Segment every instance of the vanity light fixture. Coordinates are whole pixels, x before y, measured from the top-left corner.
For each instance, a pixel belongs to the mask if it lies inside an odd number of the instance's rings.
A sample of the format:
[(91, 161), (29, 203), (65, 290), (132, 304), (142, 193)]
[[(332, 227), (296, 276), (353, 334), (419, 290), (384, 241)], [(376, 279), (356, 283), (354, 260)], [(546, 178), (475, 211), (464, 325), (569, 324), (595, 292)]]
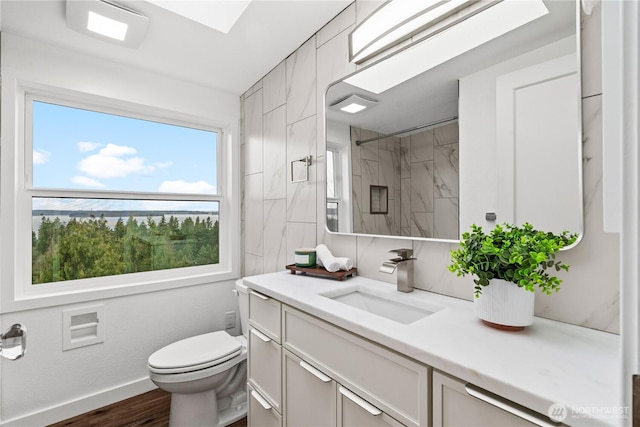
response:
[(330, 107), (335, 110), (344, 112), (354, 114), (376, 105), (377, 101), (360, 96), (361, 95), (352, 94), (347, 97), (334, 103)]
[(126, 47), (135, 48), (139, 46), (144, 38), (148, 27), (148, 18), (137, 12), (117, 4), (101, 0), (66, 0), (66, 22), (68, 27), (79, 32)]
[[(406, 0), (395, 0), (386, 2), (349, 34), (350, 62), (360, 63), (368, 59), (386, 48), (399, 43), (409, 38), (413, 35), (435, 24), (453, 14), (477, 2), (472, 0), (430, 0), (426, 1)], [(485, 1), (485, 3), (492, 3), (492, 1)]]
[[(547, 8), (541, 0), (503, 0), (450, 27), (407, 48), (380, 62), (374, 67), (367, 68), (344, 80), (346, 83), (375, 94), (379, 94), (422, 73), (539, 18), (549, 13)], [(417, 62), (415, 58), (423, 58)], [(473, 33), (473, 37), (468, 36)]]

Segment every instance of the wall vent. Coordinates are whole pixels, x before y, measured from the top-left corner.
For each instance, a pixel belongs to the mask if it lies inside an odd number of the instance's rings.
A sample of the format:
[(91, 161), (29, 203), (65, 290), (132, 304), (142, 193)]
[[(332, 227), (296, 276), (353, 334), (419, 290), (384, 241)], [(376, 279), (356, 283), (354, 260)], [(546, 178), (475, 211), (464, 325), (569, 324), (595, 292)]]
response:
[(63, 351), (104, 342), (103, 305), (65, 310), (62, 312), (63, 316)]

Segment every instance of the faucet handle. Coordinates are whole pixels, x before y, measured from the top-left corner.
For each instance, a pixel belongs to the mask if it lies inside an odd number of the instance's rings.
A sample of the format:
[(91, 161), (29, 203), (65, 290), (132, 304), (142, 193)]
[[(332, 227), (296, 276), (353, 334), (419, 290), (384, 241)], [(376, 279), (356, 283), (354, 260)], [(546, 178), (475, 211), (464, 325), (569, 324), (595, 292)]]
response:
[(399, 249), (394, 249), (389, 251), (389, 253), (395, 253), (403, 260), (411, 259), (412, 258), (413, 250), (411, 249), (405, 248), (401, 248)]

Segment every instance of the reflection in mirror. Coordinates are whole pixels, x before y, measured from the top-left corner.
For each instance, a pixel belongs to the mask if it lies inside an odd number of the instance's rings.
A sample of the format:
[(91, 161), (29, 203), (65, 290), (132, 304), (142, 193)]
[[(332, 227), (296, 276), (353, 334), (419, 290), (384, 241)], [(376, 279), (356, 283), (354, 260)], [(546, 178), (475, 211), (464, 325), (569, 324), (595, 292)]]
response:
[[(332, 232), (445, 240), (455, 240), (473, 223), (491, 227), (494, 223), (486, 213), (496, 213), (496, 222), (530, 223), (544, 230), (582, 232), (580, 101), (576, 29), (577, 3), (572, 1), (529, 1), (503, 0), (466, 19), (455, 17), (457, 24), (408, 47), (330, 86), (325, 97), (327, 148), (327, 228)], [(499, 16), (504, 5), (522, 11), (521, 3), (537, 3), (534, 16), (503, 30), (501, 34), (486, 35), (477, 32), (488, 26), (481, 20)], [(377, 187), (386, 187), (387, 210), (376, 209), (371, 197)], [(443, 63), (427, 64), (438, 54), (443, 58)], [(464, 38), (457, 41), (456, 30)]]

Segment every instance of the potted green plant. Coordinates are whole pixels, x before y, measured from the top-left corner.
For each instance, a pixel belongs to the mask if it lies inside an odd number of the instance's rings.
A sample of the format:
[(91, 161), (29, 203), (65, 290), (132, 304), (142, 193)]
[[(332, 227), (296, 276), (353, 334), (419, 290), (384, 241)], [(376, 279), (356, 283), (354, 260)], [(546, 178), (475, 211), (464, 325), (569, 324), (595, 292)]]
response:
[(520, 227), (506, 223), (497, 226), (490, 233), (485, 233), (480, 226), (472, 225), (471, 232), (464, 232), (458, 249), (451, 251), (451, 263), (448, 268), (459, 276), (474, 275), (476, 311), (482, 320), (487, 324), (505, 329), (522, 329), (533, 322), (534, 293), (536, 288), (548, 295), (559, 290), (562, 280), (549, 272), (568, 271), (569, 266), (556, 258), (556, 254), (562, 249), (576, 241), (578, 235), (564, 231), (560, 235), (537, 230), (528, 222)]

